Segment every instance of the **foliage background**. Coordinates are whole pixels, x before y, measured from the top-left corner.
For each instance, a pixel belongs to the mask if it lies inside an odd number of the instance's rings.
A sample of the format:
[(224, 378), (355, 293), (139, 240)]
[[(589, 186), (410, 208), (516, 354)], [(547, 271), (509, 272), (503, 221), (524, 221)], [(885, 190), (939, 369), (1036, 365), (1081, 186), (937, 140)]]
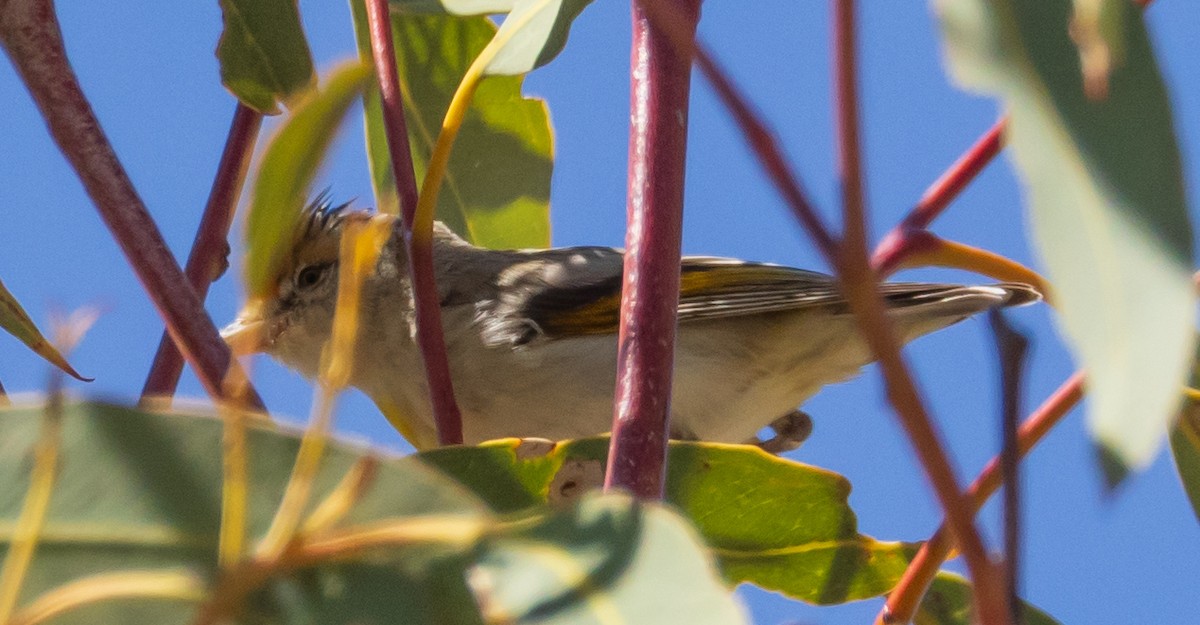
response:
[[(1024, 595), (1063, 622), (1188, 622), (1193, 616), (1194, 580), (1200, 577), (1200, 532), (1166, 453), (1112, 497), (1104, 496), (1078, 410), (1024, 463), (1026, 473)], [(235, 103), (220, 86), (213, 51), (221, 26), (217, 2), (175, 3), (165, 12), (158, 3), (59, 2), (60, 16), (72, 61), (105, 129), (178, 257), (187, 253)], [(52, 309), (99, 303), (109, 310), (71, 360), (80, 371), (98, 380), (77, 390), (94, 396), (132, 400), (139, 392), (162, 326), (69, 168), (49, 141), (40, 118), (8, 63), (0, 69), (0, 201), (5, 206), (0, 234), (0, 277), (40, 323)], [(923, 3), (861, 2), (864, 135), (873, 232), (878, 237), (900, 217), (934, 178), (996, 118), (994, 103), (960, 93), (945, 80), (935, 26)], [(623, 238), (628, 96), (628, 3), (595, 2), (579, 18), (563, 56), (527, 78), (527, 91), (548, 98), (558, 136), (552, 214), (555, 245), (620, 244)], [(749, 10), (741, 3), (709, 0), (699, 32), (776, 128), (816, 201), (832, 214), (835, 205), (828, 15), (826, 3), (760, 0)], [(852, 481), (861, 530), (883, 539), (923, 540), (939, 522), (936, 505), (892, 416), (884, 409), (877, 376), (869, 373), (853, 382), (828, 389), (806, 405), (817, 421), (813, 438), (792, 457), (841, 472)], [(740, 136), (698, 77), (693, 102), (684, 252), (723, 255), (823, 268), (746, 151)], [(908, 352), (967, 480), (997, 449), (996, 368), (984, 323), (970, 321), (913, 345)], [(1146, 14), (1173, 98), (1190, 188), (1200, 183), (1200, 67), (1191, 56), (1200, 7), (1185, 0), (1159, 0)], [(1037, 265), (1022, 236), (1021, 196), (1006, 160), (990, 167), (937, 224), (935, 231)], [(1036, 340), (1025, 403), (1030, 409), (1072, 371), (1045, 309), (1024, 309), (1012, 315)], [(346, 3), (303, 1), (299, 5), (319, 67), (355, 53)], [(813, 611), (764, 592), (743, 590), (757, 622), (866, 622), (878, 607), (872, 603)], [(338, 146), (325, 177), (336, 197), (372, 197), (356, 117)], [(263, 359), (254, 368), (269, 408), (279, 415), (305, 415), (310, 398), (305, 381)], [(0, 337), (0, 379), (11, 392), (40, 389), (46, 366), (12, 339)], [(353, 394), (341, 403), (341, 429), (397, 449), (404, 445), (364, 399)], [(208, 305), (219, 324), (233, 317), (240, 291), (232, 271), (214, 286)], [(905, 273), (901, 279), (973, 279), (943, 271)], [(981, 514), (990, 537), (998, 537), (995, 506)], [(181, 394), (200, 397), (200, 386), (187, 374)]]

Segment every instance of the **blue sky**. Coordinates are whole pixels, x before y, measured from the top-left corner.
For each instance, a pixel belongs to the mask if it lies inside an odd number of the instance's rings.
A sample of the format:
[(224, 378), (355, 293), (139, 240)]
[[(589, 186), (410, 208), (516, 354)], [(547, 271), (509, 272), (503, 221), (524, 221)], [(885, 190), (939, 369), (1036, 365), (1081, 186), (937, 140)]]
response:
[[(1025, 462), (1024, 590), (1027, 598), (1065, 623), (1184, 623), (1195, 619), (1195, 580), (1200, 579), (1200, 531), (1166, 453), (1113, 496), (1103, 494), (1078, 409)], [(185, 2), (155, 12), (156, 3), (59, 2), (69, 53), (104, 128), (178, 258), (186, 256), (232, 114), (234, 100), (220, 85), (213, 51), (221, 26), (217, 2)], [(40, 323), (51, 310), (97, 303), (108, 310), (72, 359), (77, 368), (97, 381), (73, 390), (90, 396), (132, 400), (140, 389), (162, 326), (72, 172), (65, 164), (9, 64), (0, 65), (0, 200), (6, 205), (0, 236), (0, 277)], [(964, 94), (946, 82), (930, 11), (922, 2), (861, 2), (863, 120), (872, 232), (878, 237), (900, 218), (928, 184), (996, 119), (995, 102)], [(623, 241), (628, 103), (628, 3), (604, 0), (591, 5), (577, 22), (563, 56), (527, 78), (526, 91), (548, 99), (557, 135), (552, 204), (555, 245), (619, 244)], [(700, 34), (773, 126), (816, 202), (832, 221), (836, 213), (827, 2), (758, 0), (750, 12), (743, 3), (712, 0), (705, 7)], [(697, 77), (692, 110), (684, 252), (738, 257), (824, 269), (702, 79)], [(939, 523), (938, 508), (882, 396), (876, 370), (870, 368), (855, 381), (828, 388), (805, 406), (817, 421), (813, 438), (791, 457), (838, 471), (850, 479), (862, 531), (882, 539), (921, 540)], [(913, 344), (907, 352), (965, 482), (997, 451), (996, 368), (985, 323), (975, 319)], [(1159, 0), (1148, 10), (1148, 20), (1172, 95), (1191, 189), (1200, 181), (1200, 65), (1194, 62), (1195, 25), (1200, 22), (1200, 6), (1185, 0)], [(934, 227), (939, 233), (1040, 266), (1023, 235), (1022, 193), (1003, 158), (991, 166)], [(1011, 318), (1034, 338), (1024, 407), (1030, 410), (1070, 374), (1073, 365), (1044, 306), (1015, 311)], [(818, 610), (755, 589), (742, 590), (757, 623), (864, 623), (878, 610), (879, 601)], [(354, 54), (354, 43), (346, 3), (301, 1), (301, 11), (320, 68)], [(357, 118), (338, 143), (324, 178), (337, 198), (371, 198)], [(286, 418), (307, 414), (310, 395), (306, 382), (264, 358), (254, 362), (255, 380), (273, 412)], [(41, 389), (45, 366), (15, 341), (0, 336), (0, 379), (10, 391)], [(340, 428), (398, 450), (403, 444), (365, 400), (353, 394), (341, 403)], [(240, 296), (236, 267), (213, 287), (208, 307), (219, 324), (233, 317)], [(998, 508), (989, 505), (980, 516), (991, 544), (998, 544)], [(976, 280), (973, 276), (943, 271), (905, 273), (904, 279)], [(189, 372), (181, 394), (199, 398), (203, 393)]]

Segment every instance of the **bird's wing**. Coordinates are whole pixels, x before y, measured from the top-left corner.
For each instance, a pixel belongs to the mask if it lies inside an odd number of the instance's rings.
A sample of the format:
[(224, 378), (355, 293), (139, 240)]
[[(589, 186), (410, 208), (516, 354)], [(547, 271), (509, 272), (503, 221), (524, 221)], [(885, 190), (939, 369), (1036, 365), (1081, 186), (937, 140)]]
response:
[[(545, 252), (537, 258), (513, 265), (502, 276), (497, 298), (479, 304), (479, 320), (486, 343), (497, 345), (523, 345), (535, 340), (549, 340), (584, 335), (616, 333), (619, 321), (622, 259), (620, 252), (603, 247), (575, 251), (569, 256)], [(709, 257), (686, 257), (682, 260), (679, 323), (701, 320), (824, 307), (836, 314), (846, 312), (846, 305), (832, 276), (783, 266)], [(956, 285), (907, 283), (884, 283), (880, 289), (892, 307), (906, 307), (939, 301), (964, 287)]]

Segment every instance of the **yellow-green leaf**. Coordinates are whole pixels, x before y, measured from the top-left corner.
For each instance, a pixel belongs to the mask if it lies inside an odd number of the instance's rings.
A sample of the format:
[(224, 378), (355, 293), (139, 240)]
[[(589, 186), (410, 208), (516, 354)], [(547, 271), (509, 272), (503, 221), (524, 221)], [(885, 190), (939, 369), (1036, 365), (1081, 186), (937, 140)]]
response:
[(279, 104), (289, 104), (312, 85), (315, 78), (311, 56), (301, 25), (296, 0), (220, 0), (225, 25), (217, 49), (223, 84), (245, 104), (265, 114), (279, 113)]
[(73, 368), (56, 348), (45, 338), (17, 300), (7, 289), (0, 281), (0, 326), (21, 341), (32, 350), (46, 360), (71, 376), (83, 381), (92, 381), (83, 377)]
[(325, 86), (299, 104), (271, 140), (262, 158), (253, 187), (246, 229), (246, 285), (251, 298), (260, 298), (270, 294), (294, 238), (311, 184), (331, 142), (351, 106), (360, 95), (371, 76), (370, 68), (357, 62), (343, 65), (331, 73)]
[[(914, 553), (914, 545), (879, 541), (857, 532), (856, 519), (847, 502), (850, 486), (844, 478), (828, 471), (775, 457), (750, 446), (684, 442), (671, 442), (665, 499), (695, 524), (730, 583), (751, 583), (810, 603), (835, 604), (877, 596), (893, 588)], [(609, 439), (591, 438), (554, 444), (508, 439), (473, 448), (444, 448), (421, 453), (421, 457), (470, 488), (500, 512), (515, 512), (545, 503), (572, 499), (602, 483)]]

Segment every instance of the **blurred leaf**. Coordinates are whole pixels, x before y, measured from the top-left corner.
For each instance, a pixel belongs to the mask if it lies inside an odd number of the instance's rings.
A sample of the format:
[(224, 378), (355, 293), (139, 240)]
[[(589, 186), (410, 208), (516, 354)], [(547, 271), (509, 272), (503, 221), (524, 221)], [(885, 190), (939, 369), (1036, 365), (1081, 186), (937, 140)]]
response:
[[(475, 496), (414, 458), (379, 458), (342, 518), (309, 538), (336, 545), (411, 527), (438, 528), (455, 522), (484, 523), (482, 539), (472, 531), (460, 543), (374, 545), (358, 556), (324, 547), (334, 557), (271, 577), (246, 600), (240, 622), (309, 625), (420, 623), (458, 625), (482, 623), (476, 599), (485, 600), (489, 616), (511, 614), (513, 624), (608, 621), (610, 615), (628, 623), (739, 623), (741, 613), (687, 524), (661, 506), (640, 505), (623, 496), (594, 497), (577, 506), (531, 509), (529, 515), (497, 520)], [(215, 581), (222, 481), (222, 421), (211, 417), (152, 413), (96, 403), (68, 404), (62, 416), (60, 471), (35, 556), (21, 591), (19, 608), (49, 590), (94, 574), (127, 571), (170, 572)], [(253, 423), (247, 437), (250, 482), (248, 536), (259, 539), (266, 532), (285, 488), (300, 441), (299, 433)], [(0, 550), (7, 549), (29, 477), (28, 451), (39, 441), (42, 407), (0, 409), (0, 528)], [(56, 625), (103, 623), (186, 623), (194, 620), (196, 604), (178, 597), (173, 600), (126, 599), (89, 604), (54, 619)], [(315, 481), (308, 511), (315, 510), (370, 451), (332, 440)]]
[[(22, 604), (56, 585), (87, 575), (118, 570), (190, 569), (209, 577), (215, 572), (222, 482), (222, 424), (218, 419), (177, 414), (157, 414), (103, 404), (81, 403), (65, 407), (61, 435), (61, 467), (40, 543), (22, 590)], [(486, 509), (468, 492), (411, 459), (381, 459), (375, 475), (345, 519), (345, 523), (434, 514), (470, 518), (486, 515)], [(248, 433), (250, 487), (248, 536), (264, 535), (286, 484), (299, 443), (298, 433), (253, 426)], [(0, 523), (9, 527), (19, 513), (30, 469), (26, 453), (38, 440), (42, 415), (40, 406), (0, 410), (0, 438), (7, 453), (0, 454)], [(141, 601), (122, 601), (92, 605), (54, 623), (187, 623), (193, 618), (194, 605)], [(368, 450), (341, 443), (331, 443), (315, 482), (311, 510)], [(307, 574), (333, 579), (341, 568)], [(0, 545), (6, 546), (12, 535), (0, 532)]]
[(564, 47), (572, 22), (592, 0), (389, 0), (392, 10), (396, 15), (429, 14), (448, 14), (458, 16), (483, 16), (495, 14), (506, 14), (489, 53), (491, 57), (484, 69), (485, 75), (517, 75), (527, 73), (550, 62)]
[(1195, 297), (1191, 280), (1192, 236), (1185, 203), (1180, 160), (1168, 98), (1139, 11), (1121, 11), (1125, 45), (1123, 63), (1110, 71), (1107, 98), (1090, 101), (1085, 95), (1079, 58), (1067, 32), (1072, 9), (1069, 0), (936, 0), (950, 64), (962, 85), (1001, 96), (1010, 115), (1009, 139), (1015, 161), (1028, 186), (1034, 236), (1052, 279), (1063, 326), (1088, 374), (1090, 424), (1099, 442), (1132, 468), (1144, 467), (1158, 450), (1166, 424), (1175, 416), (1192, 352)]
[[(536, 248), (550, 245), (549, 193), (553, 153), (553, 137), (545, 102), (521, 96), (522, 76), (486, 78), (477, 90), (451, 155), (447, 177), (438, 199), (437, 218), (472, 243), (491, 248)], [(457, 17), (392, 13), (391, 21), (407, 125), (417, 181), (422, 180), (449, 103), (468, 67), (496, 33), (496, 27), (487, 17)], [(380, 109), (378, 89), (370, 89), (365, 100), (366, 133), (373, 181), (380, 209), (396, 213), (397, 199)], [(365, 8), (356, 1), (352, 5), (361, 56), (370, 59)]]
[[(729, 583), (752, 583), (810, 603), (833, 604), (876, 596), (892, 589), (914, 552), (911, 545), (881, 542), (857, 533), (855, 516), (846, 502), (851, 487), (844, 478), (828, 471), (778, 458), (747, 446), (681, 442), (672, 442), (668, 461), (667, 502), (677, 507), (693, 522), (714, 553)], [(536, 443), (506, 439), (475, 448), (447, 448), (423, 452), (421, 457), (470, 488), (500, 512), (511, 512), (548, 501), (559, 502), (602, 484), (608, 438), (593, 438), (561, 443), (538, 450)]]
[[(977, 621), (972, 618), (972, 593), (970, 583), (961, 576), (943, 571), (938, 573), (918, 608), (913, 621), (913, 625), (974, 625)], [(1022, 600), (1022, 625), (1058, 625), (1058, 621), (1040, 610)]]
[(21, 341), (33, 351), (55, 366), (73, 377), (82, 381), (92, 381), (83, 377), (77, 372), (73, 368), (56, 348), (44, 337), (20, 304), (0, 281), (0, 327)]
[(245, 266), (247, 288), (251, 298), (260, 298), (270, 294), (286, 257), (293, 243), (310, 186), (334, 136), (350, 107), (359, 96), (370, 77), (370, 68), (358, 63), (342, 65), (331, 73), (325, 86), (294, 108), (292, 114), (275, 134), (262, 156), (252, 193), (246, 229), (247, 245)]
[(1108, 96), (1108, 79), (1113, 69), (1125, 61), (1125, 34), (1126, 14), (1137, 10), (1133, 2), (1126, 0), (1074, 0), (1074, 11), (1070, 24), (1070, 34), (1078, 50), (1085, 92), (1091, 99), (1102, 99)]
[(315, 79), (311, 55), (302, 29), (296, 0), (220, 0), (225, 25), (217, 49), (223, 84), (245, 104), (264, 114), (280, 113), (279, 104), (289, 104), (312, 85)]
[(661, 505), (641, 504), (626, 495), (593, 495), (585, 497), (574, 508), (542, 519), (533, 525), (491, 536), (483, 545), (476, 565), (468, 577), (487, 622), (556, 625), (588, 623), (677, 623), (689, 625), (747, 623), (743, 611), (723, 585), (693, 529), (684, 520)]

